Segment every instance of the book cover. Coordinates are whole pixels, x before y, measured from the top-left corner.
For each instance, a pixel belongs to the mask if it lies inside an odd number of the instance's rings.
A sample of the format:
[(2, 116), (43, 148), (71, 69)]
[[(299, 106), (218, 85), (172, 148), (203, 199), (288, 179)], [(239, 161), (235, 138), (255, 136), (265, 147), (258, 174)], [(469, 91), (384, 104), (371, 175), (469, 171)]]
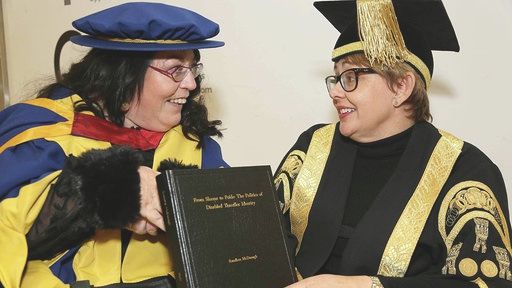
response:
[(160, 196), (165, 218), (167, 233), (171, 242), (176, 280), (179, 288), (214, 287), (263, 287), (267, 288), (282, 287), (295, 282), (295, 273), (286, 244), (277, 197), (273, 184), (270, 166), (252, 166), (214, 169), (199, 169), (167, 170), (157, 177)]

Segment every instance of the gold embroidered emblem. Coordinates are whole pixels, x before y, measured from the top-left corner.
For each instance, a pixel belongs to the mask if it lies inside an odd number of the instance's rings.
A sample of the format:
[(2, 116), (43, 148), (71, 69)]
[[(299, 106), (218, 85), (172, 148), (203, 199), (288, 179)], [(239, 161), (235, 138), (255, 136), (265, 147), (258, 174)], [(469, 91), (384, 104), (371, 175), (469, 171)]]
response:
[(476, 218), (474, 219), (475, 225), (475, 230), (476, 238), (475, 243), (473, 249), (473, 251), (477, 252), (481, 249), (481, 253), (485, 253), (487, 249), (486, 243), (488, 236), (488, 231), (489, 221), (486, 220), (481, 218)]
[(280, 201), (280, 206), (282, 213), (286, 213), (289, 210), (291, 197), (291, 188), (302, 166), (305, 157), (305, 153), (299, 150), (295, 150), (290, 152), (283, 164), (279, 170), (278, 174), (274, 181), (274, 184), (277, 190), (281, 185), (283, 192), (283, 197), (284, 203)]
[(431, 155), (424, 172), (415, 190), (404, 209), (387, 243), (379, 266), (378, 275), (397, 277), (403, 277), (406, 272), (416, 245), (432, 208), (454, 165), (461, 151), (463, 145), (463, 141), (444, 131), (440, 131), (442, 136), (438, 141)]
[(280, 173), (281, 173), (285, 171), (289, 174), (292, 179), (295, 179), (299, 172), (305, 157), (306, 156), (304, 152), (299, 150), (295, 150), (291, 152), (290, 153), (280, 169)]
[(510, 262), (507, 251), (506, 249), (494, 246), (493, 247), (493, 248), (496, 254), (496, 258), (499, 264), (499, 277), (503, 279), (512, 280), (512, 277), (510, 269)]
[(489, 278), (492, 278), (498, 275), (498, 269), (495, 263), (489, 260), (485, 260), (481, 263), (480, 268), (481, 270), (484, 275)]
[(455, 266), (456, 260), (459, 254), (463, 243), (458, 243), (460, 244), (455, 245), (451, 248), (446, 260), (446, 263), (442, 269), (442, 273), (446, 275), (447, 273), (450, 274), (455, 275), (456, 273), (456, 268)]
[[(499, 235), (504, 244), (505, 248), (512, 254), (512, 250), (508, 228), (506, 224), (506, 218), (492, 190), (486, 185), (480, 182), (474, 181), (464, 181), (453, 186), (448, 192), (442, 202), (438, 218), (438, 226), (441, 237), (442, 237), (449, 252), (456, 238), (465, 225), (474, 218), (484, 219), (488, 222), (487, 227), (487, 231), (480, 236), (488, 235), (489, 223), (493, 225), (492, 226)], [(480, 233), (477, 228), (474, 231)]]
[[(465, 187), (456, 194), (450, 202), (448, 208), (448, 213), (446, 221), (446, 225), (450, 227), (454, 225), (458, 217), (464, 213), (472, 209), (482, 209), (492, 214), (497, 220), (500, 225), (502, 225), (498, 208), (494, 199), (492, 192), (487, 192), (491, 190), (485, 190), (484, 187), (476, 186), (472, 186), (468, 187)], [(469, 182), (462, 182), (464, 183), (470, 183)]]
[(467, 277), (471, 277), (475, 275), (478, 271), (478, 266), (476, 262), (473, 259), (469, 258), (465, 258), (461, 260), (459, 264), (459, 270), (461, 274)]

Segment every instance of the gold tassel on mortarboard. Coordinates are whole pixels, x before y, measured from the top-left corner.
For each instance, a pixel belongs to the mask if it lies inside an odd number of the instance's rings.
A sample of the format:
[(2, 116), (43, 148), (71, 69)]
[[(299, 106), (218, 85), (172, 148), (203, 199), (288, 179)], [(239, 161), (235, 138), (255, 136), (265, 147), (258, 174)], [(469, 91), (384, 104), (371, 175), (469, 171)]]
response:
[(410, 53), (405, 45), (394, 9), (393, 4), (391, 0), (357, 0), (358, 23), (359, 31), (359, 36), (362, 42), (365, 54), (372, 66), (375, 62), (393, 68), (396, 63), (404, 61)]

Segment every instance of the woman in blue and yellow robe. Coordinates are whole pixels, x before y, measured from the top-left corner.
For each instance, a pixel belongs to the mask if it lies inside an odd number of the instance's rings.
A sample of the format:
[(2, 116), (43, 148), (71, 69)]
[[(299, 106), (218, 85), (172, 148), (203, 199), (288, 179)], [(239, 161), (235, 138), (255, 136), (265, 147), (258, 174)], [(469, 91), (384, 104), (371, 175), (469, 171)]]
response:
[(173, 287), (173, 257), (166, 234), (157, 230), (159, 215), (142, 213), (148, 203), (158, 212), (156, 169), (181, 168), (214, 168), (226, 166), (219, 145), (210, 137), (222, 135), (218, 128), (220, 121), (209, 121), (207, 110), (200, 97), (201, 63), (198, 49), (220, 47), (224, 42), (207, 40), (220, 32), (217, 24), (190, 10), (159, 3), (134, 2), (115, 6), (74, 21), (73, 26), (87, 35), (72, 36), (71, 42), (93, 48), (56, 82), (41, 89), (37, 98), (13, 105), (0, 112), (0, 284), (7, 288), (29, 287)]
[[(162, 232), (157, 236), (131, 234), (127, 247), (122, 248), (121, 229), (99, 230), (88, 240), (65, 251), (50, 259), (26, 261), (30, 254), (26, 236), (36, 219), (41, 218), (39, 214), (52, 190), (52, 186), (58, 179), (63, 167), (69, 162), (69, 157), (75, 158), (92, 149), (98, 149), (112, 152), (90, 163), (90, 169), (96, 172), (93, 179), (101, 182), (102, 173), (111, 173), (107, 176), (121, 175), (119, 179), (111, 179), (115, 185), (125, 185), (118, 188), (122, 194), (109, 200), (115, 201), (105, 208), (106, 212), (112, 214), (121, 207), (128, 196), (120, 189), (135, 184), (124, 182), (132, 176), (134, 170), (123, 165), (134, 166), (144, 162), (157, 169), (161, 161), (170, 158), (203, 168), (214, 168), (224, 166), (219, 145), (210, 137), (205, 137), (203, 147), (197, 150), (197, 142), (186, 138), (180, 125), (162, 135), (144, 135), (147, 131), (118, 127), (109, 122), (84, 113), (75, 113), (73, 103), (81, 99), (64, 87), (49, 98), (39, 98), (11, 106), (0, 113), (0, 165), (1, 169), (0, 186), (1, 194), (0, 210), (1, 214), (0, 229), (1, 254), (0, 261), (0, 280), (7, 287), (42, 287), (65, 287), (63, 283), (72, 283), (78, 280), (88, 280), (92, 285), (99, 286), (121, 282), (136, 282), (154, 277), (168, 275), (173, 271), (168, 241)], [(139, 161), (136, 155), (117, 165), (114, 158), (129, 154), (124, 150), (109, 148), (118, 145), (146, 152), (152, 159)], [(98, 167), (99, 160), (109, 163), (110, 167)]]

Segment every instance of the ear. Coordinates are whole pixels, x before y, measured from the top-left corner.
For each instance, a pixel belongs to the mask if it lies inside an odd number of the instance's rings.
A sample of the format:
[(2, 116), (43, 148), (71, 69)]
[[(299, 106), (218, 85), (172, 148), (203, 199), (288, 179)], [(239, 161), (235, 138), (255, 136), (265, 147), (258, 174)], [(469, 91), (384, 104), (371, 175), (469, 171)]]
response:
[(393, 106), (398, 107), (410, 97), (415, 86), (415, 83), (416, 79), (413, 73), (409, 71), (405, 73), (403, 77), (399, 79), (397, 83), (396, 82), (394, 86), (396, 93), (395, 97), (393, 99)]

